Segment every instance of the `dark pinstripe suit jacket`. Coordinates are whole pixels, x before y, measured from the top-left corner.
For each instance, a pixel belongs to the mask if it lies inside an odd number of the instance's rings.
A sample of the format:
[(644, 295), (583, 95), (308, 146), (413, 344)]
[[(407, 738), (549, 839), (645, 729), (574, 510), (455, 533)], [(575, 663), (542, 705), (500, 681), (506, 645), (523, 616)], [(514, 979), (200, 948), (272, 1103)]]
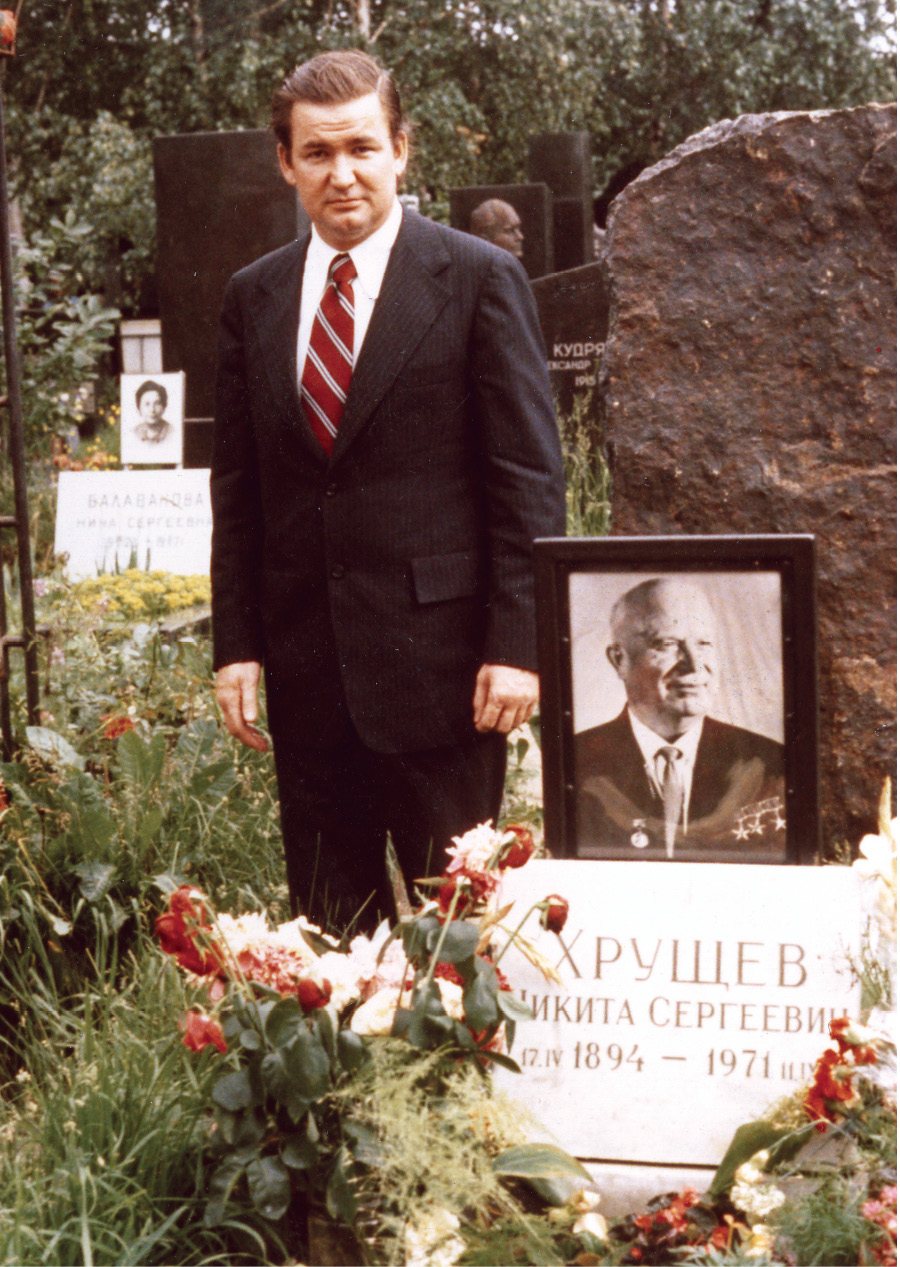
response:
[(297, 729), (312, 743), (329, 744), (348, 711), (363, 740), (376, 751), (399, 752), (436, 746), (470, 736), (474, 677), (481, 662), (536, 668), (531, 545), (534, 537), (564, 534), (564, 497), (558, 434), (534, 303), (525, 274), (510, 254), (406, 211), (354, 374), (333, 455), (326, 459), (306, 423), (297, 392), (296, 343), (302, 273), (308, 237), (276, 251), (235, 275), (228, 287), (222, 313), (211, 486), (214, 522), (212, 568), (215, 666), (252, 658), (265, 663), (270, 727), (276, 735)]

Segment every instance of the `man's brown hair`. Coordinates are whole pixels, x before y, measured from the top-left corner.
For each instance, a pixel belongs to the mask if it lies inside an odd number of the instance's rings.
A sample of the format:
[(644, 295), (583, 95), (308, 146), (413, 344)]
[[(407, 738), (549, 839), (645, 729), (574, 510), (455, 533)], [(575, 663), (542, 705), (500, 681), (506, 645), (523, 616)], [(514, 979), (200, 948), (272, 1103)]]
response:
[(291, 144), (291, 117), (293, 105), (298, 102), (322, 105), (343, 104), (375, 92), (380, 99), (393, 142), (403, 135), (409, 136), (410, 126), (404, 115), (398, 90), (390, 73), (369, 55), (358, 50), (343, 50), (322, 53), (295, 68), (274, 93), (271, 105), (270, 124), (278, 141), (289, 151)]

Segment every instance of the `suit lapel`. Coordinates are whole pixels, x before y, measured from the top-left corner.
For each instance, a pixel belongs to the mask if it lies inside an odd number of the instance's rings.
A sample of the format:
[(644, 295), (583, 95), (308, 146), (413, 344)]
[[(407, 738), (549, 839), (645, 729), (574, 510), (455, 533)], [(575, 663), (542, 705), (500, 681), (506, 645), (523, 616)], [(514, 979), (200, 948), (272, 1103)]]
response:
[(261, 283), (252, 311), (256, 331), (263, 353), (264, 366), (274, 400), (288, 417), (311, 455), (324, 464), (325, 456), (309, 425), (299, 399), (296, 359), (301, 287), (304, 265), (310, 238), (308, 233), (295, 243), (292, 251), (287, 252), (279, 267)]
[(449, 299), (449, 290), (439, 275), (451, 261), (449, 255), (428, 221), (407, 211), (391, 256), (354, 373), (331, 458), (332, 464), (340, 460), (371, 418), (402, 367)]

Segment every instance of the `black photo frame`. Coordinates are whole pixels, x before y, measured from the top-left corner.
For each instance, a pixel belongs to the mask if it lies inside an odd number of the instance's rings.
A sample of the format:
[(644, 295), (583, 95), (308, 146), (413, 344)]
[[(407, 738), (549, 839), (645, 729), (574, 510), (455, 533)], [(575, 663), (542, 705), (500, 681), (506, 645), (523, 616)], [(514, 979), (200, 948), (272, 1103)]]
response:
[[(545, 842), (553, 856), (568, 858), (740, 862), (801, 864), (815, 862), (819, 848), (819, 825), (814, 537), (810, 535), (543, 539), (535, 544), (541, 707)], [(633, 698), (642, 700), (637, 659), (622, 656), (619, 645), (629, 639), (649, 598), (661, 594), (686, 613), (708, 612), (719, 666), (682, 679), (681, 693), (698, 717), (688, 795), (664, 824), (661, 754), (649, 755), (649, 733), (634, 725), (626, 711), (625, 671)], [(610, 616), (621, 635), (618, 642), (610, 632)]]

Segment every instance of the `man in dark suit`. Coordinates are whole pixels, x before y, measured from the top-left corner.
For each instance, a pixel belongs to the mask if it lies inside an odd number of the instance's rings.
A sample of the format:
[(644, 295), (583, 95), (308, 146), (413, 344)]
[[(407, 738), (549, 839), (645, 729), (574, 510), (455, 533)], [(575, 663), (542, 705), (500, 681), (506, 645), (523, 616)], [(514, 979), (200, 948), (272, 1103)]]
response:
[(715, 621), (706, 595), (692, 583), (671, 578), (647, 580), (627, 591), (613, 607), (608, 658), (625, 686), (627, 707), (616, 719), (575, 735), (578, 852), (586, 856), (702, 858), (704, 850), (739, 850), (773, 858), (785, 855), (784, 746), (764, 736), (708, 717), (709, 697), (717, 669)]
[(232, 278), (223, 306), (212, 470), (214, 659), (219, 702), (230, 733), (260, 750), (267, 743), (255, 726), (257, 685), (264, 665), (290, 891), (294, 906), (340, 925), (375, 891), (375, 909), (390, 906), (384, 879), (384, 845), (389, 831), (407, 879), (441, 870), (449, 838), (499, 813), (508, 732), (531, 716), (538, 697), (531, 559), (533, 538), (564, 532), (564, 498), (558, 435), (535, 308), (524, 271), (508, 253), (400, 209), (396, 191), (409, 155), (407, 129), (392, 78), (362, 52), (322, 54), (295, 70), (274, 96), (272, 115), (281, 169), (312, 220), (312, 234), (258, 261)]

